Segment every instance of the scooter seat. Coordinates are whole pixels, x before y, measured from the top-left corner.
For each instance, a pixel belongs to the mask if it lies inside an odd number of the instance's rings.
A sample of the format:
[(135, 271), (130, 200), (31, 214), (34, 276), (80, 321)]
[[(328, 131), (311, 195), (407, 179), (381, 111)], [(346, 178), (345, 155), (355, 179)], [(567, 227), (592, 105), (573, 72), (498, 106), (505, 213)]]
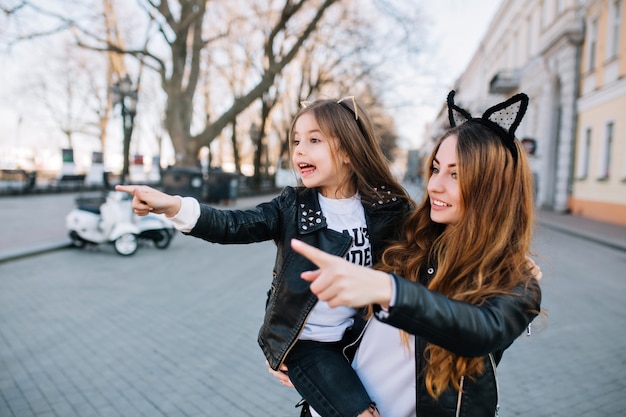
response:
[(81, 210), (86, 211), (91, 213), (100, 215), (101, 214), (100, 210), (100, 206), (93, 205), (87, 204), (80, 204), (79, 206), (78, 204), (78, 209)]
[(75, 199), (76, 207), (81, 210), (100, 215), (101, 214), (100, 207), (106, 200), (102, 197), (79, 197)]

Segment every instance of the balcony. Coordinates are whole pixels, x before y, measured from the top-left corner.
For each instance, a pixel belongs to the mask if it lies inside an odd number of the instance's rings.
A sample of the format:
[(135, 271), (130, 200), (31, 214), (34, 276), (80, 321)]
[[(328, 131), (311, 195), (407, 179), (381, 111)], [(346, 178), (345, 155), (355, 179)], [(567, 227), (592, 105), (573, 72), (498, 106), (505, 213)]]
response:
[(490, 94), (508, 94), (518, 89), (519, 89), (520, 77), (518, 70), (501, 70), (494, 75), (490, 82), (490, 88), (489, 90)]

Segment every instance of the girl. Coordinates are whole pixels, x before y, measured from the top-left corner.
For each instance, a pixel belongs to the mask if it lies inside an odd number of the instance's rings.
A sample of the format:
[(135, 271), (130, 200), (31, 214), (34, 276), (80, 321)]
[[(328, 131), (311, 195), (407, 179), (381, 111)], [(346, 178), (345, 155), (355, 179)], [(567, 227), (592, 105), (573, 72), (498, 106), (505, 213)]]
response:
[[(297, 240), (291, 242), (294, 250), (312, 260), (320, 269), (303, 273), (302, 277), (311, 284), (310, 290), (331, 306), (357, 307), (374, 304), (374, 319), (370, 320), (356, 354), (353, 365), (383, 416), (405, 417), (474, 416), (495, 416), (498, 409), (496, 369), (504, 351), (527, 327), (539, 312), (541, 295), (537, 280), (541, 275), (526, 258), (530, 250), (533, 220), (532, 176), (524, 150), (513, 135), (526, 109), (528, 98), (521, 94), (491, 108), (479, 119), (453, 104), (454, 91), (448, 97), (449, 116), (452, 128), (443, 135), (430, 157), (427, 192), (422, 203), (406, 222), (403, 238), (386, 249), (376, 270), (366, 270), (324, 253)], [(273, 374), (287, 383), (285, 375)]]
[(272, 240), (278, 245), (272, 284), (268, 292), (265, 318), (259, 333), (258, 341), (272, 369), (277, 370), (283, 363), (288, 366), (291, 379), (303, 398), (325, 417), (347, 417), (377, 415), (374, 405), (342, 351), (353, 333), (357, 335), (364, 322), (361, 315), (352, 307), (331, 307), (317, 298), (309, 289), (309, 284), (299, 278), (302, 272), (311, 269), (314, 265), (291, 250), (290, 241), (295, 238), (361, 266), (371, 267), (391, 240), (398, 238), (401, 223), (413, 206), (410, 197), (392, 175), (380, 148), (368, 114), (353, 99), (349, 100), (318, 100), (304, 108), (296, 115), (290, 131), (292, 163), (300, 175), (302, 186), (296, 188), (288, 187), (272, 201), (258, 205), (255, 210), (217, 210), (188, 197), (171, 196), (145, 186), (117, 186), (116, 189), (134, 194), (133, 207), (137, 214), (163, 213), (173, 221), (178, 229), (193, 236), (221, 244), (248, 243)]

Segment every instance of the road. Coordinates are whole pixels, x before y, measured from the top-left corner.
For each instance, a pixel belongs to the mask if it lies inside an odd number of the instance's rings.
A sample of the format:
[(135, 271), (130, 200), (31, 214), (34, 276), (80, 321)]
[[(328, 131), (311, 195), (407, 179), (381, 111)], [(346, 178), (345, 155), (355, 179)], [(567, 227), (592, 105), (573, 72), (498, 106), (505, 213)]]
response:
[[(268, 374), (255, 339), (261, 320), (274, 257), (274, 247), (271, 243), (229, 246), (216, 245), (178, 234), (168, 249), (160, 250), (150, 246), (141, 247), (135, 256), (124, 258), (107, 245), (88, 250), (66, 249), (0, 263), (0, 416), (7, 417), (220, 416), (297, 416), (300, 410), (293, 408), (299, 397), (294, 391), (283, 387)], [(626, 368), (626, 338), (624, 334), (626, 282), (624, 275), (626, 252), (542, 227), (538, 232), (535, 245), (544, 274), (543, 286), (545, 316), (535, 322), (532, 337), (521, 336), (505, 354), (499, 369), (501, 396), (501, 416), (620, 417), (626, 408), (624, 372)]]

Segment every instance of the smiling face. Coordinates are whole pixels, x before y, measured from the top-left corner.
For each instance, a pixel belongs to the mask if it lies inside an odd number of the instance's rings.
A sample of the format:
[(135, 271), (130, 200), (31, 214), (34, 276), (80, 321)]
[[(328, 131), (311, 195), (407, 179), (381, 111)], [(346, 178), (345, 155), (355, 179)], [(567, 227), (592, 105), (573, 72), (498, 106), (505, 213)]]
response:
[(308, 188), (316, 188), (323, 196), (331, 198), (344, 198), (351, 197), (354, 193), (349, 190), (342, 190), (340, 186), (346, 183), (346, 179), (350, 173), (349, 159), (344, 152), (335, 150), (336, 142), (334, 138), (328, 137), (322, 132), (313, 114), (308, 111), (299, 116), (295, 123), (293, 133), (292, 162), (300, 174), (303, 184)]
[(432, 220), (437, 223), (454, 225), (459, 223), (462, 217), (463, 213), (460, 190), (458, 179), (457, 150), (457, 139), (456, 135), (452, 135), (443, 140), (435, 156), (431, 169), (432, 172), (428, 182), (427, 189), (431, 205), (430, 216)]

